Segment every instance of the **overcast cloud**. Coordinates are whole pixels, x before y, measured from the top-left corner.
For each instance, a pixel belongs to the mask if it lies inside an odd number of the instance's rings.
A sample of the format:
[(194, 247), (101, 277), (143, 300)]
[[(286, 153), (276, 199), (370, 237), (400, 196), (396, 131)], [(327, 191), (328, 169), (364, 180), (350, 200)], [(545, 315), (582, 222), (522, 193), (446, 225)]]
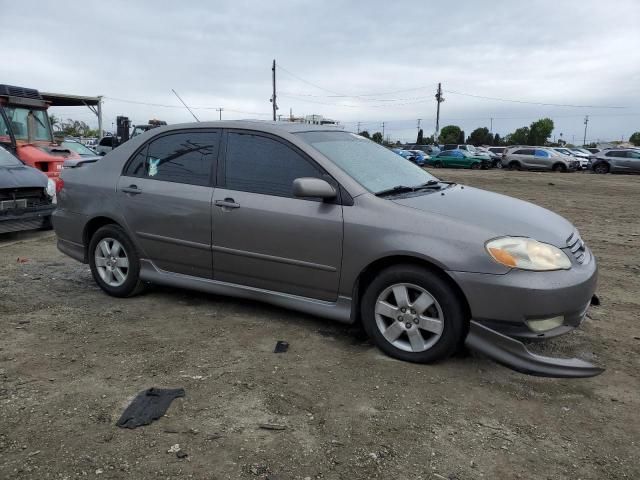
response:
[[(584, 114), (590, 114), (588, 140), (626, 138), (640, 127), (640, 4), (639, 0), (491, 2), (369, 1), (242, 1), (36, 2), (22, 3), (0, 0), (2, 60), (0, 82), (36, 88), (45, 91), (86, 95), (104, 95), (105, 129), (109, 129), (117, 114), (129, 115), (135, 125), (156, 117), (174, 123), (193, 119), (185, 109), (124, 103), (120, 100), (180, 106), (170, 89), (175, 88), (189, 105), (212, 108), (194, 110), (201, 119), (218, 119), (217, 106), (224, 107), (223, 118), (270, 118), (271, 62), (274, 58), (285, 70), (278, 71), (279, 113), (288, 115), (290, 107), (295, 115), (320, 114), (339, 120), (355, 130), (358, 121), (371, 132), (381, 129), (380, 122), (386, 121), (386, 132), (394, 139), (415, 139), (417, 118), (421, 118), (426, 135), (434, 132), (436, 103), (433, 97), (438, 82), (442, 82), (446, 100), (442, 105), (441, 126), (455, 122), (468, 132), (493, 120), (493, 131), (504, 135), (545, 115), (555, 119), (555, 135), (582, 141)], [(449, 93), (452, 91), (531, 102), (627, 107), (620, 109), (537, 106), (480, 99)], [(96, 124), (94, 115), (84, 108), (59, 108), (54, 113)], [(302, 82), (287, 71), (318, 86)], [(335, 97), (336, 93), (354, 97)]]

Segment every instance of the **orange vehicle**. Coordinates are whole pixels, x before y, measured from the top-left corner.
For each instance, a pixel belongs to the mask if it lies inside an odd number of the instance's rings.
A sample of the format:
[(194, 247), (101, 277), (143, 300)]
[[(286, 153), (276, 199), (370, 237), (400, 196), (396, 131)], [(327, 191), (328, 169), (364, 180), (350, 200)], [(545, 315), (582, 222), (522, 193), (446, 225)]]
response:
[(52, 131), (47, 112), (49, 105), (41, 96), (38, 90), (7, 85), (0, 85), (0, 145), (11, 151), (25, 164), (36, 168), (42, 171), (57, 184), (64, 161), (70, 158), (80, 158), (78, 154), (62, 147), (54, 142)]

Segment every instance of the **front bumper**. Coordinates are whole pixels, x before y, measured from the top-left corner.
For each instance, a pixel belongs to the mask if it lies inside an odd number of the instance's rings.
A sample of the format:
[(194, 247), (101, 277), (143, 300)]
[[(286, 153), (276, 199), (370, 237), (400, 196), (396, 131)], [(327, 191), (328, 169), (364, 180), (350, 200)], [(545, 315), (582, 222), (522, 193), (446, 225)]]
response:
[[(568, 332), (581, 324), (597, 286), (597, 266), (593, 256), (589, 255), (590, 259), (588, 263), (582, 265), (574, 263), (571, 269), (548, 272), (534, 272), (519, 270), (513, 270), (506, 274), (500, 275), (465, 272), (447, 272), (462, 290), (469, 304), (471, 316), (474, 320), (510, 336), (520, 338), (548, 338)], [(554, 329), (543, 332), (535, 332), (528, 327), (527, 321), (551, 318), (560, 316), (564, 317), (563, 323)]]
[(0, 214), (0, 234), (26, 230), (32, 230), (51, 227), (51, 216), (56, 207), (54, 204), (4, 212)]

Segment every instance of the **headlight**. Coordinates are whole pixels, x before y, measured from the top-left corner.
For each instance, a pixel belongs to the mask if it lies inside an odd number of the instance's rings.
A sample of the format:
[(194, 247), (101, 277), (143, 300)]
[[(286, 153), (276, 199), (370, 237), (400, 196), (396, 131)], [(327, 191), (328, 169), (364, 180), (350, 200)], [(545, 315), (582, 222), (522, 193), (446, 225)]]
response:
[(57, 202), (56, 193), (56, 185), (54, 181), (50, 178), (49, 177), (46, 190), (48, 195), (51, 199), (54, 204)]
[(533, 239), (522, 237), (502, 237), (487, 242), (486, 249), (495, 261), (508, 267), (526, 270), (541, 271), (550, 271), (571, 268), (571, 262), (568, 256), (560, 249), (552, 245), (539, 242)]

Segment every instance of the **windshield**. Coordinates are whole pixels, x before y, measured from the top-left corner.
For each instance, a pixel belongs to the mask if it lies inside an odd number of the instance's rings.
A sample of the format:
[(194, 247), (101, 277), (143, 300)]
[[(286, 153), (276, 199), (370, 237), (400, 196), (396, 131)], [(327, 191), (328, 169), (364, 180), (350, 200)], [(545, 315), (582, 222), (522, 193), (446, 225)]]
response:
[(84, 155), (88, 156), (89, 155), (94, 156), (97, 154), (90, 149), (79, 142), (71, 141), (61, 141), (61, 146), (79, 154), (80, 155)]
[(23, 163), (10, 153), (6, 150), (0, 146), (0, 167), (10, 167), (23, 166)]
[(369, 191), (378, 192), (389, 189), (399, 185), (412, 186), (424, 184), (431, 180), (438, 180), (418, 166), (374, 142), (358, 135), (346, 132), (304, 132), (296, 134), (329, 159)]
[(5, 110), (7, 116), (12, 130), (16, 140), (28, 140), (28, 128), (29, 124), (28, 120), (30, 113), (33, 117), (33, 124), (32, 139), (38, 141), (52, 141), (49, 126), (49, 121), (45, 110), (31, 109), (24, 107), (7, 106)]

